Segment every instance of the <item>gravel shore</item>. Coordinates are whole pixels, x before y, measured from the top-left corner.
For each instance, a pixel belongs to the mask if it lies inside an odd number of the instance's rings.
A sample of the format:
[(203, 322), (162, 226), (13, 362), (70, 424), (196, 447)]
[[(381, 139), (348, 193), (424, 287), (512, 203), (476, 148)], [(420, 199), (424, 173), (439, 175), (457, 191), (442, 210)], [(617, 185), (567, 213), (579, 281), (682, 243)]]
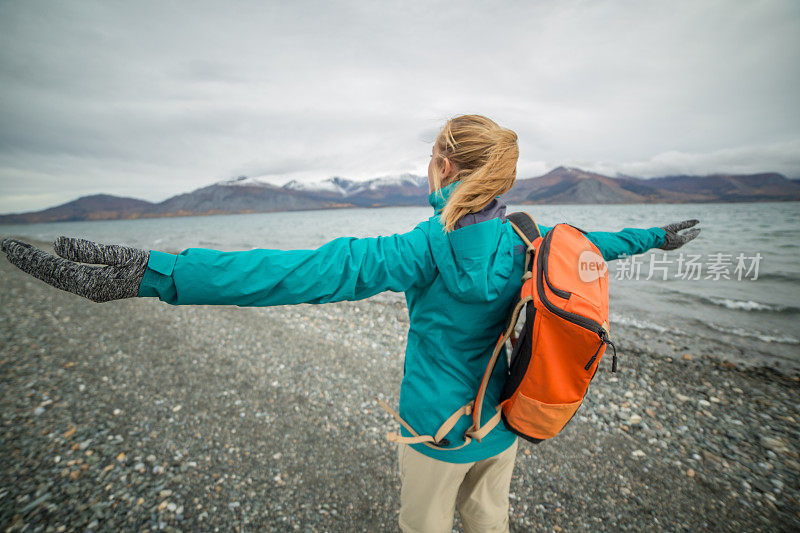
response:
[[(98, 304), (54, 289), (18, 271), (3, 258), (0, 262), (0, 352), (2, 425), (0, 429), (0, 525), (4, 531), (140, 530), (191, 531), (396, 531), (400, 490), (396, 450), (383, 436), (397, 425), (374, 401), (377, 394), (396, 405), (408, 320), (403, 300), (383, 295), (361, 302), (267, 308), (207, 306), (174, 307), (149, 298)], [(597, 374), (582, 409), (560, 436), (537, 446), (521, 441), (512, 484), (511, 531), (667, 530), (764, 531), (800, 529), (799, 378), (766, 368), (738, 368), (718, 354), (701, 353), (612, 325), (612, 336), (619, 342), (620, 368), (616, 374), (609, 373), (610, 359)]]

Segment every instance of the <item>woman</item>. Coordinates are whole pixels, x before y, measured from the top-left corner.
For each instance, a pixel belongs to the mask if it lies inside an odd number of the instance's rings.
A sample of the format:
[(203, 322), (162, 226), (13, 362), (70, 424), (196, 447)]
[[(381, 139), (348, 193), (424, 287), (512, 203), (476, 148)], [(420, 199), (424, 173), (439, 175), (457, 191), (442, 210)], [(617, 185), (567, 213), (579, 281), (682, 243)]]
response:
[[(191, 247), (177, 255), (61, 237), (55, 241), (56, 258), (23, 242), (7, 239), (1, 245), (13, 264), (51, 285), (100, 302), (129, 297), (157, 297), (170, 304), (232, 304), (246, 307), (359, 300), (387, 290), (405, 293), (410, 319), (399, 408), (400, 415), (417, 433), (431, 436), (450, 414), (473, 398), (512, 301), (520, 290), (525, 254), (522, 242), (505, 219), (505, 206), (498, 197), (514, 185), (518, 155), (517, 134), (480, 115), (463, 115), (447, 121), (434, 143), (428, 173), (434, 215), (406, 233), (374, 238), (337, 238), (315, 250), (254, 250), (230, 253)], [(517, 436), (500, 424), (484, 438), (460, 448), (470, 417), (463, 417), (438, 445), (400, 444), (399, 461), (402, 480), (400, 526), (405, 531), (450, 531), (456, 505), (467, 531), (508, 531), (508, 493), (517, 445)], [(594, 232), (587, 235), (608, 261), (654, 248), (675, 249), (696, 236), (700, 229), (677, 233), (698, 223), (694, 220), (646, 229), (626, 228), (619, 232)], [(499, 399), (507, 364), (501, 357), (487, 388), (483, 412), (488, 419)], [(77, 262), (107, 265), (94, 268)], [(542, 236), (551, 228), (540, 226)], [(402, 437), (412, 435), (403, 427)]]

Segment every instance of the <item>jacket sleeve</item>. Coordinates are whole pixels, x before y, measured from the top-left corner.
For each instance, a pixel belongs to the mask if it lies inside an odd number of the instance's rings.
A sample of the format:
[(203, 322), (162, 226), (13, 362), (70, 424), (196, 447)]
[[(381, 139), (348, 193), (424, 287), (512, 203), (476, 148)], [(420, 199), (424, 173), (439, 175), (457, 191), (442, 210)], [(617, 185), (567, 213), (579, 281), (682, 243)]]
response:
[(402, 292), (416, 284), (429, 282), (436, 272), (426, 233), (419, 226), (407, 233), (368, 238), (339, 237), (314, 250), (289, 250), (259, 249), (235, 252), (224, 252), (200, 248), (190, 248), (176, 255), (151, 250), (148, 266), (139, 288), (139, 296), (154, 296), (170, 304), (219, 304), (245, 306), (265, 306), (307, 303), (320, 303), (363, 299), (384, 291)]
[[(617, 232), (587, 232), (586, 236), (600, 251), (606, 261), (611, 261), (622, 257), (644, 253), (650, 249), (664, 244), (665, 236), (665, 229), (658, 227), (644, 228), (625, 228)], [(540, 233), (544, 236), (552, 227), (539, 225)]]

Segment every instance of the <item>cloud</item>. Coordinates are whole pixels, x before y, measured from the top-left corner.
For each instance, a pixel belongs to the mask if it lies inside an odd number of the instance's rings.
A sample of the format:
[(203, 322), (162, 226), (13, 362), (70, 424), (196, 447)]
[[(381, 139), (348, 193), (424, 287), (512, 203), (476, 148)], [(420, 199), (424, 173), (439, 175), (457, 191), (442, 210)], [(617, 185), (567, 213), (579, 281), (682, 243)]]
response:
[(622, 174), (644, 177), (687, 174), (704, 175), (719, 173), (752, 174), (766, 172), (778, 172), (790, 178), (800, 178), (800, 138), (794, 141), (761, 146), (751, 146), (723, 149), (705, 153), (692, 153), (676, 151), (670, 151), (659, 154), (645, 160), (619, 163), (603, 162), (570, 162), (575, 166), (612, 176)]
[(574, 161), (622, 172), (659, 173), (662, 168), (698, 173), (738, 168), (800, 174), (800, 164), (781, 147), (800, 139), (800, 72), (795, 55), (800, 46), (800, 3), (784, 0), (732, 5), (724, 0), (702, 0), (662, 3), (614, 1), (512, 2), (415, 3), (369, 2), (169, 2), (67, 2), (0, 2), (0, 212), (38, 209), (85, 194), (104, 192), (156, 200), (240, 174), (261, 174), (276, 180), (312, 180), (337, 175), (355, 179), (406, 172), (425, 173), (430, 144), (445, 120), (460, 113), (481, 113), (520, 134), (519, 176), (535, 175)]

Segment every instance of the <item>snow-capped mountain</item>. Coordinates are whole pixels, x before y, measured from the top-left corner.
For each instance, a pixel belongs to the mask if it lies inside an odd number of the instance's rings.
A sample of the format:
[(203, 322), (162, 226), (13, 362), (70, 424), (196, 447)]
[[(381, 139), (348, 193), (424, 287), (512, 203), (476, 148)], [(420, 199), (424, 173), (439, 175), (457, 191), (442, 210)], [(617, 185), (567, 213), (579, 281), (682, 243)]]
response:
[(348, 197), (370, 192), (374, 193), (391, 188), (395, 189), (399, 188), (406, 189), (410, 192), (419, 189), (423, 189), (427, 197), (427, 178), (407, 173), (395, 176), (387, 176), (364, 181), (356, 181), (338, 177), (334, 177), (316, 182), (300, 182), (293, 180), (282, 186), (286, 189), (314, 193), (333, 193), (344, 197)]
[(314, 182), (301, 182), (293, 180), (283, 185), (284, 189), (308, 192), (333, 193), (345, 196), (349, 193), (358, 182), (356, 182), (339, 177), (333, 177), (325, 180)]
[(230, 186), (263, 186), (274, 187), (274, 185), (264, 181), (262, 181), (257, 178), (245, 176), (240, 176), (238, 177), (218, 182), (213, 185)]
[[(335, 177), (313, 183), (289, 182), (281, 186), (256, 178), (243, 176), (215, 183), (156, 203), (107, 195), (88, 196), (42, 211), (0, 215), (0, 223), (18, 223), (145, 218), (150, 217), (267, 212), (351, 207), (426, 206), (428, 194), (427, 177), (403, 174), (362, 181), (356, 181)], [(614, 178), (575, 168), (559, 167), (542, 176), (517, 180), (514, 188), (504, 196), (505, 202), (517, 204), (675, 203), (684, 202), (800, 201), (800, 182), (775, 173), (747, 175), (714, 174), (707, 176), (667, 176), (647, 179), (628, 176)]]

